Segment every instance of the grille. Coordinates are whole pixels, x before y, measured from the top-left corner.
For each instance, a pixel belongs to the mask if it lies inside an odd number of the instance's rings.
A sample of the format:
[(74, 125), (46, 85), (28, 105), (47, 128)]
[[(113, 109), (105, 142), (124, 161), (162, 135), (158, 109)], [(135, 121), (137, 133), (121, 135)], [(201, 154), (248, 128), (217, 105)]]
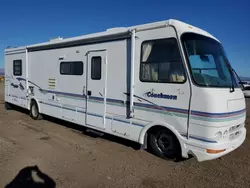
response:
[(229, 133), (235, 132), (235, 131), (239, 130), (242, 126), (242, 124), (240, 124), (238, 125), (233, 126), (229, 129)]
[(241, 129), (243, 126), (243, 124), (239, 124), (239, 125), (232, 126), (229, 130), (229, 140), (231, 141), (238, 138), (241, 134)]

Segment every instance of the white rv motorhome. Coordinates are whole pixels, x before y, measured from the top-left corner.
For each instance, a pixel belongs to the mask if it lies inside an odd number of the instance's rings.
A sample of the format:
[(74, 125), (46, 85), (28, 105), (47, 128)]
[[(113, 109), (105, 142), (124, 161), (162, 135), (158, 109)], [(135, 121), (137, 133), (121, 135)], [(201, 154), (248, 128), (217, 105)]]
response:
[(244, 141), (246, 136), (245, 121), (246, 116), (244, 95), (235, 78), (222, 46), (218, 39), (205, 31), (191, 25), (175, 20), (169, 20), (125, 28), (114, 28), (103, 32), (67, 39), (52, 40), (48, 42), (5, 50), (5, 97), (6, 107), (12, 104), (28, 109), (33, 119), (39, 119), (42, 114), (51, 116), (140, 143), (144, 148), (148, 148), (156, 155), (165, 158), (173, 158), (179, 154), (183, 157), (188, 157), (189, 154), (193, 155), (200, 161), (211, 160), (222, 156), (238, 148)]

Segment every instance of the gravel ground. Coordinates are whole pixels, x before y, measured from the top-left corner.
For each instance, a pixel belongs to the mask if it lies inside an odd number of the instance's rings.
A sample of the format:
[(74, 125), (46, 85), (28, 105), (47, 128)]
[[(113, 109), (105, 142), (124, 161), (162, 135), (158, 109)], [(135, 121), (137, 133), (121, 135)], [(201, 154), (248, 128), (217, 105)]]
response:
[[(112, 136), (96, 137), (92, 136), (78, 126), (56, 120), (46, 118), (46, 120), (36, 121), (32, 120), (25, 112), (13, 110), (7, 111), (4, 110), (3, 92), (3, 85), (0, 83), (0, 188), (5, 186), (13, 188), (19, 187), (12, 183), (23, 179), (27, 179), (31, 177), (38, 182), (35, 187), (44, 187), (48, 188), (57, 187), (71, 188), (92, 187), (190, 187), (245, 187), (250, 187), (250, 141), (249, 136), (250, 132), (247, 133), (247, 138), (242, 146), (235, 151), (221, 158), (216, 160), (199, 163), (193, 158), (179, 162), (166, 161), (156, 157), (147, 152), (142, 150), (138, 150), (135, 144)], [(246, 126), (248, 129), (250, 114), (250, 101), (248, 98), (247, 103), (247, 119)], [(47, 183), (46, 187), (41, 185)], [(37, 177), (42, 177), (43, 181)]]

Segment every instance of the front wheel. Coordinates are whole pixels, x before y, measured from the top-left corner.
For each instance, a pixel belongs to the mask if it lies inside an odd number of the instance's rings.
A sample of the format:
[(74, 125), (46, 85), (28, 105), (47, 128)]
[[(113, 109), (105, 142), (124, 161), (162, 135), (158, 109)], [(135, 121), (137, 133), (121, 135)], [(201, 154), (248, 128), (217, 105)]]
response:
[(170, 131), (168, 129), (162, 128), (150, 132), (149, 135), (149, 147), (152, 153), (158, 156), (159, 157), (166, 159), (175, 159), (180, 157), (181, 151), (180, 146), (178, 140), (174, 134)]
[(41, 120), (42, 118), (41, 114), (39, 112), (38, 106), (36, 102), (32, 102), (31, 104), (30, 113), (31, 118), (35, 120)]

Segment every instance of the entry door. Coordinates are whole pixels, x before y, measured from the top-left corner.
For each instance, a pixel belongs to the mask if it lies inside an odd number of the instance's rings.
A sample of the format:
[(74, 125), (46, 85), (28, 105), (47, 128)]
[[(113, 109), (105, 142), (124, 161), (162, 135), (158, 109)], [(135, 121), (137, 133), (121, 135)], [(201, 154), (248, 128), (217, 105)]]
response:
[(89, 52), (87, 56), (87, 89), (86, 93), (87, 97), (86, 119), (86, 124), (92, 126), (104, 129), (105, 127), (105, 122), (106, 94), (106, 51), (96, 51), (92, 52)]
[(11, 82), (9, 82), (9, 91), (12, 98), (12, 101), (9, 101), (17, 105), (26, 108), (28, 104), (26, 103), (28, 103), (26, 95), (26, 80), (25, 82), (26, 74), (26, 62), (23, 60), (26, 58), (25, 53), (24, 54), (20, 54), (19, 57), (14, 57), (14, 60), (11, 56), (9, 59), (5, 60), (8, 62), (8, 66), (6, 67), (6, 71), (10, 76), (11, 74), (10, 78)]

